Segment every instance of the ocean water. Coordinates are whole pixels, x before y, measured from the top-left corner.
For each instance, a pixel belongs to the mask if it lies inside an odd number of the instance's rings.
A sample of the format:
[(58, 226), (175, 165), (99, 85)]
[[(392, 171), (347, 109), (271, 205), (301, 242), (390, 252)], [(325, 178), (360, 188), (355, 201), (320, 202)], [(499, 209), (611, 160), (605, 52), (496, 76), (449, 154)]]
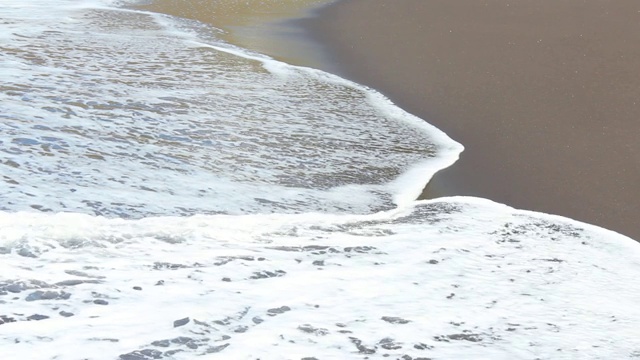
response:
[(0, 359), (9, 359), (455, 359), (623, 359), (640, 357), (640, 247), (635, 241), (611, 231), (561, 217), (515, 209), (483, 199), (464, 197), (414, 201), (432, 174), (454, 162), (463, 148), (436, 128), (402, 110), (374, 90), (317, 70), (292, 66), (221, 41), (218, 29), (193, 21), (133, 9), (123, 2), (91, 0), (4, 0), (0, 10)]

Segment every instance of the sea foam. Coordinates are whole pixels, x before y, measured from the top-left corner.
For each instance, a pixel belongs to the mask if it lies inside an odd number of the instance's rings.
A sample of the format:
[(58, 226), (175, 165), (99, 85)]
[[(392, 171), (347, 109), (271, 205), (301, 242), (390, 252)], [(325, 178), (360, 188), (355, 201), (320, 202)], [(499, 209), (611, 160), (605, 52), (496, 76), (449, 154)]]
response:
[(435, 128), (400, 109), (373, 90), (316, 70), (291, 66), (217, 40), (217, 30), (192, 21), (119, 7), (110, 2), (20, 1), (4, 1), (0, 24), (3, 50), (0, 60), (0, 177), (0, 348), (7, 359), (189, 359), (201, 356), (225, 359), (467, 358), (482, 359), (615, 359), (640, 357), (638, 344), (640, 248), (636, 242), (619, 234), (565, 218), (515, 209), (486, 200), (466, 197), (413, 201), (428, 178), (457, 159), (462, 147)]

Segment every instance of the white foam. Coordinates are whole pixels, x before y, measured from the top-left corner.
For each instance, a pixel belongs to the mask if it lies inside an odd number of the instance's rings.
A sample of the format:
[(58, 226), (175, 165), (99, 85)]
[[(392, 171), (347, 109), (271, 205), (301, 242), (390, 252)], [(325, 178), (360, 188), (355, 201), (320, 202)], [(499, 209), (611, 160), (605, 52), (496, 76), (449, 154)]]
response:
[[(109, 8), (110, 2), (30, 1), (28, 5), (9, 0), (1, 15), (0, 30), (4, 51), (0, 60), (0, 182), (0, 293), (0, 349), (15, 359), (191, 359), (195, 357), (234, 359), (314, 357), (320, 359), (383, 358), (566, 359), (618, 359), (640, 357), (637, 338), (640, 261), (640, 245), (619, 234), (561, 217), (517, 210), (482, 199), (460, 197), (418, 202), (411, 201), (431, 174), (455, 161), (462, 147), (434, 128), (398, 108), (375, 91), (316, 70), (295, 67), (219, 42), (211, 36), (215, 30), (156, 14)], [(173, 323), (187, 317), (190, 321), (179, 327)]]
[[(186, 359), (229, 344), (212, 358), (288, 357), (346, 358), (400, 356), (447, 358), (473, 357), (478, 358), (627, 358), (637, 353), (635, 332), (640, 314), (635, 304), (640, 292), (634, 284), (640, 272), (640, 251), (636, 243), (617, 234), (566, 219), (517, 210), (480, 199), (456, 198), (421, 202), (400, 212), (372, 215), (323, 215), (319, 214), (169, 217), (128, 220), (99, 218), (78, 214), (0, 214), (1, 244), (13, 250), (0, 265), (1, 274), (11, 274), (4, 286), (21, 282), (31, 288), (1, 297), (4, 312), (18, 321), (0, 326), (0, 343), (18, 357), (27, 358), (32, 354), (48, 354), (46, 358), (75, 359), (80, 353), (93, 359), (109, 359), (138, 350), (184, 350), (174, 358)], [(71, 293), (70, 299), (24, 301), (38, 289)], [(71, 286), (54, 284), (74, 279), (98, 281)], [(51, 316), (47, 320), (26, 322), (19, 321), (33, 314)], [(189, 324), (174, 329), (173, 321), (189, 317)], [(191, 337), (190, 348), (177, 337)], [(75, 314), (68, 319), (59, 315), (60, 310)], [(108, 305), (95, 304), (93, 300), (106, 300)], [(164, 348), (165, 339), (176, 339)]]
[[(190, 21), (177, 21), (163, 15), (127, 10), (111, 10), (103, 8), (69, 10), (65, 17), (76, 20), (65, 25), (45, 16), (22, 38), (11, 41), (7, 53), (13, 69), (2, 74), (2, 79), (11, 89), (3, 94), (4, 131), (10, 164), (5, 179), (14, 193), (5, 200), (4, 210), (74, 211), (113, 216), (181, 215), (207, 213), (303, 212), (308, 211), (365, 213), (390, 209), (414, 196), (436, 170), (453, 162), (462, 146), (398, 108), (372, 90), (316, 70), (295, 67), (221, 43)], [(20, 51), (28, 41), (30, 54)]]

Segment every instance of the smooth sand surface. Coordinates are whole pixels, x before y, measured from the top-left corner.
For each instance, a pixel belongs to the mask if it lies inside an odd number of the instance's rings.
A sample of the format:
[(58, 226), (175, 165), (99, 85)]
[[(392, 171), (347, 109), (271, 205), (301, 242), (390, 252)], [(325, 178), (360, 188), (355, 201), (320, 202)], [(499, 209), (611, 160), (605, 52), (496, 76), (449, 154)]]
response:
[(608, 228), (640, 240), (640, 0), (585, 1), (579, 0), (348, 0), (330, 5), (307, 24), (333, 55), (332, 68), (339, 67), (341, 75), (379, 90), (400, 106), (439, 127), (466, 148), (459, 162), (436, 176), (426, 190), (429, 196), (468, 195), (484, 197), (516, 207), (562, 215)]

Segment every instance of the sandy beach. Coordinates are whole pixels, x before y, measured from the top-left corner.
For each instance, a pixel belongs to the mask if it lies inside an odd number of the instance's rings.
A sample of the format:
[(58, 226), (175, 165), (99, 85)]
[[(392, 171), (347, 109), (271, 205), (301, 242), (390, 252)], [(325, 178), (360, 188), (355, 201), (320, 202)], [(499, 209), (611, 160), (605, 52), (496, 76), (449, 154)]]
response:
[[(0, 348), (13, 359), (71, 360), (230, 359), (639, 359), (640, 242), (602, 227), (547, 213), (518, 209), (487, 199), (520, 196), (531, 203), (520, 208), (549, 207), (554, 214), (576, 205), (604, 216), (606, 227), (634, 229), (637, 153), (634, 120), (638, 56), (622, 19), (635, 20), (630, 7), (616, 10), (616, 22), (606, 17), (613, 7), (603, 2), (604, 13), (578, 11), (594, 27), (582, 44), (573, 24), (564, 28), (548, 19), (570, 16), (567, 9), (546, 8), (548, 14), (530, 19), (535, 6), (505, 26), (501, 17), (461, 2), (351, 0), (330, 5), (324, 0), (153, 0), (142, 9), (127, 1), (3, 0), (0, 21), (2, 42), (0, 94)], [(415, 201), (436, 172), (455, 163), (464, 148), (426, 121), (431, 121), (468, 146), (461, 164), (439, 175), (425, 196), (476, 194)], [(567, 32), (560, 38), (544, 32), (555, 25)], [(420, 118), (393, 104), (378, 89)], [(611, 36), (601, 41), (601, 27)]]
[(379, 90), (403, 108), (435, 125), (465, 146), (466, 150), (454, 166), (436, 175), (423, 196), (471, 195), (487, 198), (516, 207), (566, 216), (598, 225), (640, 240), (640, 228), (637, 224), (640, 207), (640, 48), (640, 4), (636, 1), (548, 1), (400, 0), (391, 2), (383, 0), (354, 0), (335, 3), (322, 10), (317, 18), (306, 23), (332, 54), (332, 67), (340, 69), (340, 75)]

